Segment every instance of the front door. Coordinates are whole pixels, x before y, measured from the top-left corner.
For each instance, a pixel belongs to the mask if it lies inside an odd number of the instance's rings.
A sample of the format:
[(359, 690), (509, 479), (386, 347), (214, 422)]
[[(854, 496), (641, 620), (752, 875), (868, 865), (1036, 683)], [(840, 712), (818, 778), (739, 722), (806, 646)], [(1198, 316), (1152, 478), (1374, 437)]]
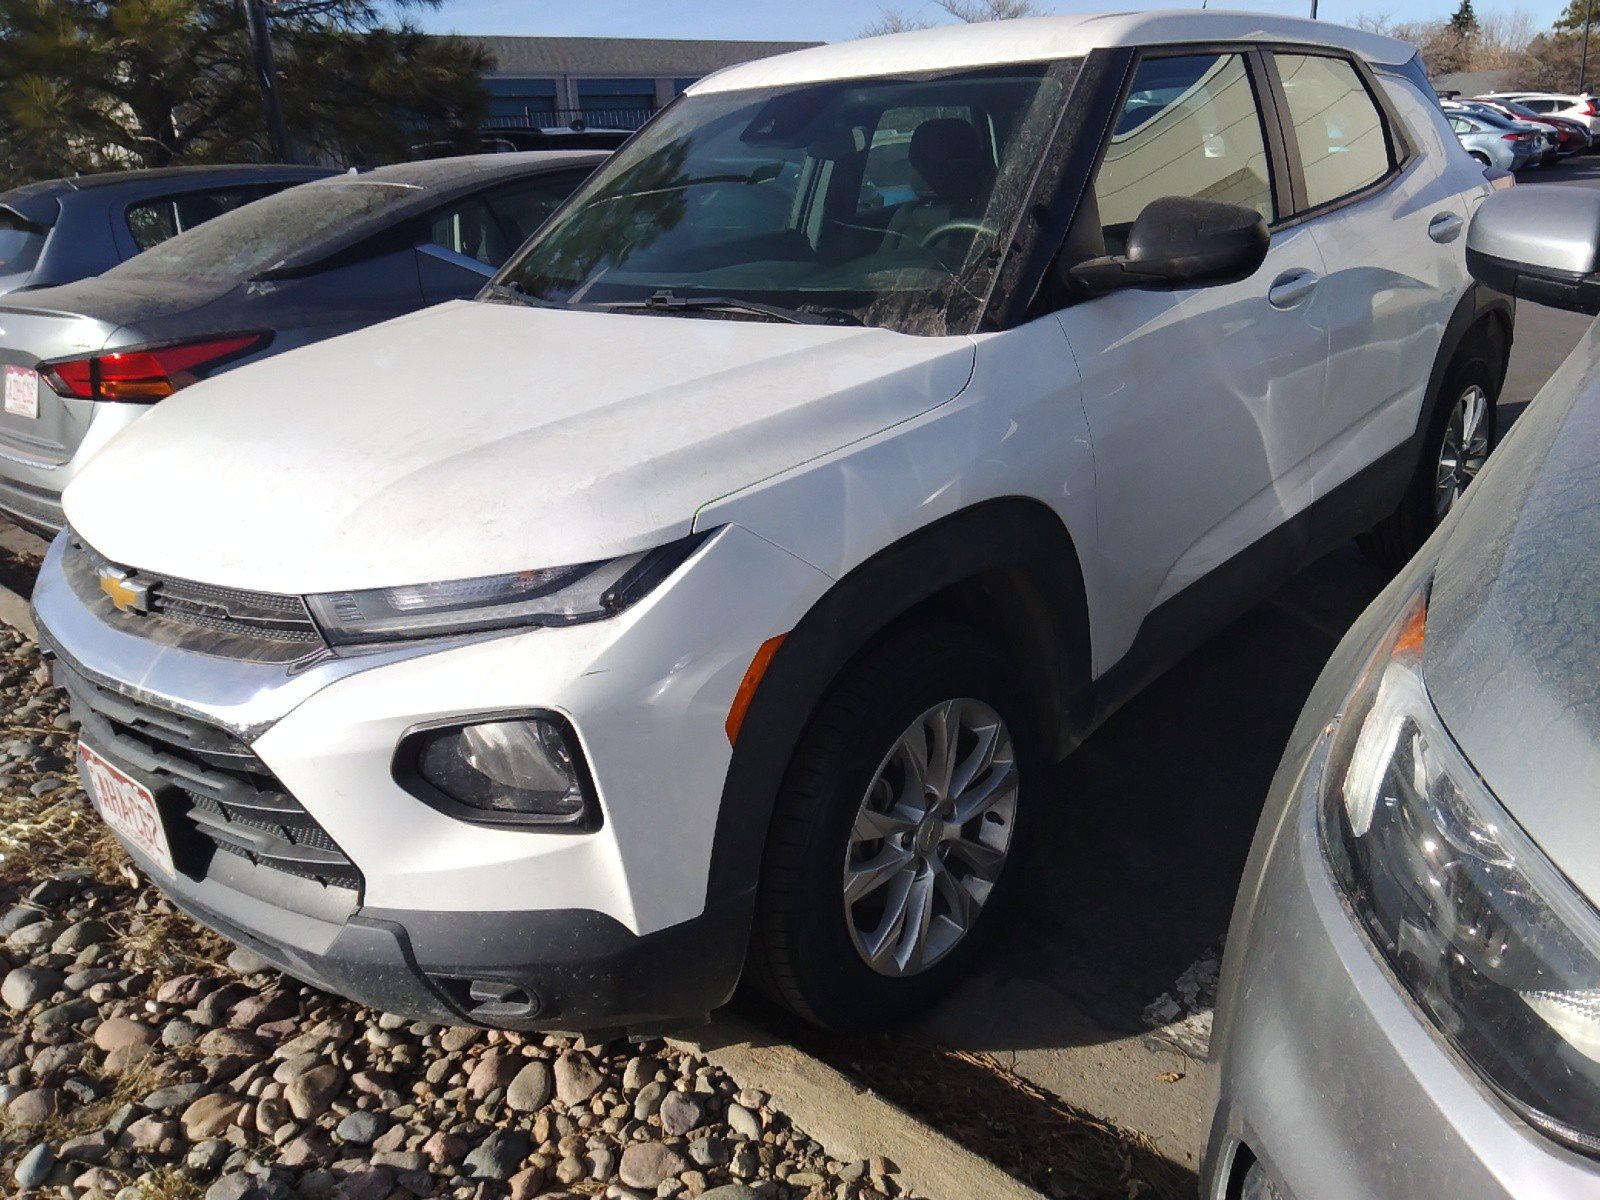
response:
[[(1096, 464), (1098, 543), (1108, 568), (1149, 611), (1278, 527), (1307, 505), (1329, 341), (1319, 288), (1323, 261), (1309, 230), (1275, 228), (1266, 261), (1252, 277), (1238, 283), (1172, 291), (1124, 290), (1075, 304), (1058, 314), (1079, 368)], [(1286, 207), (1286, 191), (1272, 175), (1260, 105), (1259, 59), (1242, 54), (1180, 53), (1142, 58), (1085, 204), (1095, 204), (1107, 253), (1119, 253), (1134, 220), (1150, 201), (1166, 196), (1197, 196), (1252, 206), (1274, 223)], [(1113, 662), (1127, 646), (1103, 647)], [(1125, 623), (1130, 640), (1138, 619)]]

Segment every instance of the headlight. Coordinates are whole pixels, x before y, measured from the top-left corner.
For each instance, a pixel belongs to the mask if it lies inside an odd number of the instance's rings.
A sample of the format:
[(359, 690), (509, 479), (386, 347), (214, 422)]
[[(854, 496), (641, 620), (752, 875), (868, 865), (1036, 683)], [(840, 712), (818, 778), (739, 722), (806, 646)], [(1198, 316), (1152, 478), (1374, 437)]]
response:
[(1411, 597), (1348, 698), (1331, 742), (1322, 811), (1324, 840), (1335, 874), (1378, 950), (1445, 1039), (1528, 1121), (1577, 1148), (1600, 1153), (1600, 918), (1511, 820), (1455, 745), (1433, 708), (1420, 674), (1426, 622), (1425, 593)]
[(707, 534), (696, 534), (657, 549), (603, 561), (480, 578), (314, 595), (306, 597), (311, 613), (330, 644), (345, 645), (433, 637), (519, 626), (566, 625), (608, 618), (633, 605), (673, 571), (704, 541)]

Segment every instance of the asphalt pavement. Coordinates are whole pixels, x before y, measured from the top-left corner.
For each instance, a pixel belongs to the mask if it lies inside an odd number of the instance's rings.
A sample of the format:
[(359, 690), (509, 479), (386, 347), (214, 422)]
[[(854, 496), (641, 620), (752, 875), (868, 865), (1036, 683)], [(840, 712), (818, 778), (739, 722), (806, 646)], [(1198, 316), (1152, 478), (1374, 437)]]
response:
[[(1145, 1013), (1191, 966), (1212, 956), (1223, 937), (1265, 794), (1297, 715), (1331, 650), (1387, 580), (1351, 544), (1315, 564), (1149, 687), (1079, 748), (1051, 781), (1026, 864), (1026, 880), (988, 966), (918, 1025), (895, 1036), (903, 1041), (982, 1051), (1079, 1109), (1150, 1135), (1167, 1158), (1186, 1167), (1197, 1166), (1209, 1117), (1210, 1066), (1175, 1049), (1152, 1049)], [(1524, 304), (1518, 314), (1512, 360), (1498, 410), (1503, 434), (1591, 323), (1584, 317)], [(1524, 175), (1519, 187), (1571, 182), (1600, 187), (1599, 154)]]

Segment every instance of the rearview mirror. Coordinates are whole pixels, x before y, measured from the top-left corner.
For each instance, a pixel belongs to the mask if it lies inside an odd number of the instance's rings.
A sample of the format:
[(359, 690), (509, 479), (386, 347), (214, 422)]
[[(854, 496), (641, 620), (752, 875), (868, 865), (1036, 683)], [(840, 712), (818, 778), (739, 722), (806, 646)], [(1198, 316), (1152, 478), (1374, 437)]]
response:
[(1540, 185), (1536, 187), (1515, 187), (1492, 194), (1484, 200), (1471, 220), (1466, 243), (1466, 261), (1471, 276), (1489, 287), (1517, 298), (1590, 315), (1600, 315), (1600, 192), (1584, 186)]
[(1091, 259), (1073, 266), (1067, 273), (1069, 283), (1079, 291), (1097, 294), (1128, 287), (1159, 289), (1213, 285), (1241, 281), (1256, 272), (1265, 257), (1271, 238), (1265, 221), (1257, 211), (1239, 205), (1194, 197), (1165, 197), (1152, 201), (1141, 211), (1129, 230), (1125, 254)]

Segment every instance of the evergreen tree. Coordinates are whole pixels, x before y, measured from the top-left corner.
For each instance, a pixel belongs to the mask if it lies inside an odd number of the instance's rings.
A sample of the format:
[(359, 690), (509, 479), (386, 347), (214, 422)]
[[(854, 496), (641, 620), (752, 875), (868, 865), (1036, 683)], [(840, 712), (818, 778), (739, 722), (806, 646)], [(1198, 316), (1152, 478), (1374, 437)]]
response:
[[(238, 0), (0, 0), (0, 185), (111, 167), (157, 167), (180, 163), (263, 160), (272, 154), (243, 13)], [(479, 76), (489, 63), (484, 53), (458, 39), (428, 37), (407, 21), (389, 27), (374, 0), (276, 0), (268, 8), (283, 103), (296, 158), (358, 163), (404, 157), (408, 143), (451, 135), (481, 119), (488, 102)], [(389, 8), (435, 7), (440, 0), (399, 0)]]
[(1448, 23), (1450, 30), (1462, 40), (1469, 40), (1479, 33), (1479, 22), (1474, 10), (1472, 0), (1460, 0), (1460, 4)]

